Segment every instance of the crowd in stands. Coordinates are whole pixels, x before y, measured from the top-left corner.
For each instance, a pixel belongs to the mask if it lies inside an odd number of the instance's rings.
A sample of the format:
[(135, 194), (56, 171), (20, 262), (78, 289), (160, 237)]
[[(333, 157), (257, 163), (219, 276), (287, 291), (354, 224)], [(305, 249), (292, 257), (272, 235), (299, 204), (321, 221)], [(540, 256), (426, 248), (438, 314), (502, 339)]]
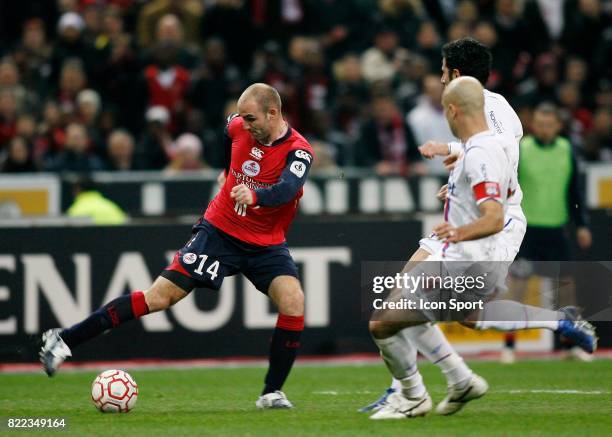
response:
[(603, 0), (49, 0), (0, 2), (0, 173), (31, 172), (163, 170), (169, 172), (223, 167), (222, 139), (225, 116), (235, 111), (237, 97), (250, 82), (266, 82), (280, 90), (286, 119), (310, 140), (319, 157), (315, 171), (345, 166), (370, 167), (380, 174), (418, 175), (438, 170), (435, 164), (420, 162), (416, 147), (426, 139), (451, 140), (440, 105), (441, 46), (448, 41), (471, 35), (491, 48), (494, 60), (487, 88), (505, 95), (522, 118), (526, 133), (530, 131), (532, 109), (544, 100), (556, 103), (562, 111), (565, 133), (582, 161), (612, 160), (612, 7)]

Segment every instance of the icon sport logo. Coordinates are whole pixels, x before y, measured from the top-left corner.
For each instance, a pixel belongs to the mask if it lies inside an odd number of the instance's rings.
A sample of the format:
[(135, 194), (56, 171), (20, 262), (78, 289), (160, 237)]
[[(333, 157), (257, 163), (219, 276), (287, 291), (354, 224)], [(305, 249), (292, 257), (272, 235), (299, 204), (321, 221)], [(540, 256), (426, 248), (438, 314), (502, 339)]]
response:
[(257, 176), (260, 172), (260, 164), (252, 160), (248, 160), (243, 163), (242, 168), (242, 172), (247, 175), (251, 177), (253, 177)]
[(258, 160), (261, 160), (263, 157), (264, 152), (260, 149), (256, 147), (254, 147), (251, 149), (250, 156)]

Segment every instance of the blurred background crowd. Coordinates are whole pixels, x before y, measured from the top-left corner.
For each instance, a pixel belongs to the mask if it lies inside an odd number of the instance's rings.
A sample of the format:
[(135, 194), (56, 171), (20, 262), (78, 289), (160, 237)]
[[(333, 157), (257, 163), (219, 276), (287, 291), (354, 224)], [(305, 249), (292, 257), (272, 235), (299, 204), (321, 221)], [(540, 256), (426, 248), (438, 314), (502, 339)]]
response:
[(170, 172), (223, 167), (222, 136), (225, 116), (234, 111), (237, 97), (246, 85), (260, 80), (276, 87), (282, 95), (286, 119), (311, 141), (319, 156), (314, 171), (349, 166), (372, 168), (379, 174), (412, 175), (438, 171), (433, 164), (420, 162), (416, 146), (429, 139), (451, 140), (440, 103), (441, 46), (446, 42), (471, 35), (491, 48), (494, 62), (487, 89), (504, 94), (521, 117), (526, 134), (530, 132), (533, 107), (547, 100), (559, 106), (565, 135), (570, 139), (579, 159), (590, 161), (612, 160), (612, 4), (601, 0), (62, 0), (0, 1), (0, 173), (29, 172), (164, 170)]

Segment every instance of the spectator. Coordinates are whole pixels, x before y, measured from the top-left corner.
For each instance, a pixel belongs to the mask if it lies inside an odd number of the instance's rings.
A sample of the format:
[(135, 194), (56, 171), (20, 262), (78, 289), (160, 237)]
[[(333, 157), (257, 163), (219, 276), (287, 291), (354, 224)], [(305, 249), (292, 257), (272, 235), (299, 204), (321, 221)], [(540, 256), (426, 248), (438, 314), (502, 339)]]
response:
[(452, 41), (464, 38), (470, 36), (470, 29), (465, 22), (455, 21), (449, 27), (447, 31), (446, 38), (447, 41)]
[(361, 57), (361, 63), (363, 75), (366, 80), (371, 83), (378, 81), (391, 81), (397, 70), (396, 59), (398, 52), (401, 52), (398, 36), (394, 31), (388, 28), (383, 28), (376, 33), (374, 37), (374, 45), (365, 51)]
[(198, 77), (195, 81), (190, 96), (190, 103), (200, 111), (204, 118), (204, 127), (219, 127), (223, 122), (223, 106), (228, 99), (237, 95), (242, 87), (242, 83), (239, 70), (237, 67), (227, 62), (225, 45), (221, 39), (214, 38), (206, 41), (204, 48), (204, 64), (198, 72)]
[(137, 26), (138, 43), (145, 47), (151, 46), (154, 42), (155, 30), (160, 19), (167, 14), (173, 14), (179, 19), (184, 29), (185, 40), (193, 44), (197, 44), (199, 36), (198, 26), (203, 11), (202, 2), (197, 0), (153, 0), (145, 4), (142, 8), (138, 17)]
[(410, 0), (378, 0), (379, 13), (374, 16), (375, 25), (379, 28), (385, 28), (393, 31), (398, 36), (398, 42), (400, 46), (409, 48), (413, 46), (416, 38), (417, 30), (419, 28), (420, 20), (414, 6), (415, 2)]
[(31, 152), (26, 141), (22, 138), (18, 136), (14, 136), (10, 141), (5, 159), (0, 162), (0, 173), (20, 173), (35, 172), (38, 170), (34, 163)]
[(580, 57), (589, 61), (593, 59), (594, 52), (605, 28), (606, 24), (602, 18), (601, 9), (602, 6), (599, 0), (575, 0), (566, 2), (567, 6), (565, 17), (565, 24), (561, 38), (561, 44), (568, 53), (580, 56)]
[[(266, 83), (276, 88), (278, 91), (283, 103), (283, 112), (285, 116), (292, 125), (296, 126), (295, 120), (299, 119), (299, 107), (300, 103), (297, 96), (297, 88), (294, 80), (297, 75), (289, 66), (289, 61), (284, 57), (279, 44), (273, 41), (269, 41), (264, 44), (261, 51), (255, 53), (253, 68), (250, 75), (253, 81)], [(304, 38), (300, 37), (294, 37), (290, 43), (290, 54), (295, 52), (295, 48), (292, 52), (294, 44), (299, 41), (298, 45), (303, 45)]]
[(172, 14), (166, 14), (160, 18), (156, 26), (155, 43), (164, 45), (173, 46), (177, 53), (176, 58), (177, 64), (189, 70), (195, 69), (199, 62), (195, 46), (187, 44), (184, 40), (184, 32), (182, 24), (176, 15)]
[[(207, 6), (200, 25), (201, 37), (203, 41), (213, 38), (220, 38), (224, 43), (227, 49), (228, 58), (231, 63), (236, 65), (240, 68), (242, 72), (247, 72), (251, 66), (253, 60), (252, 55), (255, 51), (257, 40), (252, 38), (244, 38), (243, 35), (253, 35), (252, 22), (249, 15), (248, 7), (245, 0), (217, 0)], [(241, 29), (242, 32), (236, 32), (235, 29)], [(232, 23), (232, 26), (228, 26), (227, 23)]]
[(144, 74), (147, 92), (147, 104), (150, 106), (163, 106), (170, 112), (170, 120), (169, 129), (173, 134), (182, 130), (186, 121), (186, 114), (189, 110), (187, 98), (187, 94), (190, 86), (190, 79), (189, 72), (184, 68), (177, 64), (177, 47), (171, 43), (164, 42), (156, 44), (154, 48), (154, 62), (146, 67)]
[(115, 8), (108, 8), (105, 13), (105, 33), (98, 39), (105, 39), (100, 42), (101, 56), (105, 59), (100, 73), (101, 81), (99, 89), (104, 97), (106, 109), (113, 111), (119, 121), (133, 131), (142, 130), (142, 115), (146, 106), (146, 88), (143, 84), (141, 76), (141, 67), (137, 49), (132, 36), (123, 30), (124, 25), (123, 18)]
[[(311, 131), (307, 138), (311, 144), (316, 142), (319, 150), (326, 154), (326, 159), (330, 159), (334, 166), (337, 164), (344, 165), (350, 161), (351, 147), (352, 146), (350, 138), (342, 132), (335, 129), (332, 122), (332, 118), (328, 111), (324, 110), (312, 111), (311, 118)], [(315, 156), (319, 159), (320, 155), (315, 151)], [(328, 166), (327, 164), (319, 168)]]
[(67, 211), (67, 215), (71, 217), (85, 217), (89, 218), (97, 225), (118, 225), (126, 223), (127, 219), (126, 215), (117, 204), (106, 198), (97, 190), (93, 181), (87, 177), (82, 177), (73, 184), (74, 201)]
[(612, 161), (612, 114), (610, 108), (599, 108), (594, 115), (593, 128), (585, 140), (584, 153), (586, 159), (592, 161)]
[(102, 140), (98, 125), (101, 107), (101, 100), (99, 94), (95, 91), (91, 89), (85, 89), (79, 93), (76, 100), (77, 106), (75, 113), (75, 118), (86, 127), (92, 146), (92, 150), (99, 154), (102, 153)]
[(100, 42), (99, 37), (103, 34), (104, 28), (104, 20), (103, 16), (104, 6), (98, 3), (89, 2), (82, 7), (82, 15), (84, 23), (84, 39), (90, 43), (93, 47), (97, 48), (96, 44)]
[(17, 117), (15, 129), (15, 134), (20, 137), (24, 139), (29, 149), (33, 148), (36, 142), (38, 133), (37, 128), (36, 121), (33, 115), (26, 113), (22, 113)]
[(468, 28), (472, 28), (479, 19), (479, 14), (477, 6), (473, 0), (463, 0), (457, 5), (456, 16), (456, 21), (465, 24)]
[(46, 39), (44, 23), (40, 18), (33, 18), (24, 22), (21, 40), (13, 51), (12, 56), (20, 71), (21, 83), (27, 88), (39, 96), (43, 96), (47, 93), (49, 85), (49, 77), (51, 73), (51, 66), (50, 61), (52, 52), (52, 48)]
[(168, 129), (170, 119), (170, 115), (167, 109), (162, 106), (153, 106), (147, 110), (146, 115), (147, 126), (143, 136), (138, 146), (136, 155), (138, 160), (144, 163), (145, 168), (150, 169), (161, 169), (165, 167), (169, 160), (169, 154), (172, 143), (172, 138)]
[(359, 131), (364, 112), (364, 108), (367, 104), (369, 100), (369, 90), (367, 82), (364, 80), (359, 59), (356, 55), (352, 53), (344, 56), (341, 60), (336, 62), (333, 69), (335, 86), (332, 90), (332, 98), (333, 120), (338, 129), (354, 139), (358, 136)]
[(356, 149), (355, 162), (358, 166), (374, 167), (377, 174), (382, 176), (389, 175), (405, 175), (410, 173), (410, 165), (419, 159), (418, 149), (410, 147), (411, 142), (408, 137), (408, 131), (396, 104), (390, 96), (379, 96), (374, 99), (371, 105), (372, 118), (364, 124)]
[(61, 152), (52, 160), (47, 169), (60, 172), (89, 172), (103, 170), (104, 166), (100, 158), (93, 154), (89, 154), (89, 140), (85, 126), (77, 123), (72, 123), (67, 126), (64, 150)]
[(16, 100), (17, 110), (19, 112), (36, 112), (38, 109), (38, 100), (37, 96), (20, 83), (20, 78), (17, 66), (10, 58), (8, 58), (0, 62), (0, 92), (9, 91), (13, 94)]
[[(429, 74), (423, 80), (423, 92), (418, 101), (416, 107), (409, 112), (406, 118), (409, 127), (415, 142), (412, 146), (417, 147), (429, 140), (433, 140), (446, 143), (456, 140), (451, 132), (444, 114), (441, 99), (443, 89), (439, 75)], [(432, 159), (425, 162), (430, 172), (445, 174), (446, 171), (441, 160)]]
[(65, 135), (62, 115), (59, 107), (55, 101), (50, 100), (45, 103), (43, 110), (43, 120), (39, 127), (39, 134), (36, 141), (34, 149), (34, 160), (43, 167), (51, 168), (53, 164), (49, 164), (57, 154), (64, 149)]
[(62, 67), (59, 82), (59, 87), (55, 93), (55, 97), (63, 114), (70, 116), (74, 115), (76, 108), (76, 100), (77, 96), (85, 87), (87, 83), (87, 79), (83, 63), (80, 59), (73, 58), (67, 60)]
[(9, 90), (0, 91), (0, 153), (7, 146), (10, 140), (15, 134), (16, 130), (17, 110), (17, 100), (13, 92)]
[(56, 80), (60, 72), (67, 60), (75, 58), (79, 59), (84, 66), (88, 69), (88, 73), (94, 71), (97, 62), (93, 48), (84, 38), (83, 33), (85, 27), (85, 23), (82, 17), (78, 14), (74, 12), (67, 12), (60, 17), (57, 27), (58, 31), (58, 36), (55, 42), (51, 60), (52, 72), (51, 81)]
[(317, 41), (312, 41), (314, 42), (306, 47), (305, 57), (298, 92), (298, 98), (301, 103), (301, 116), (300, 118), (303, 122), (301, 129), (306, 134), (313, 131), (313, 113), (322, 111), (327, 107), (330, 89), (330, 81), (325, 69), (325, 63), (323, 50)]
[(426, 74), (430, 71), (430, 67), (426, 59), (419, 55), (410, 53), (406, 56), (400, 64), (396, 75), (393, 81), (393, 89), (399, 103), (403, 112), (408, 112), (416, 105), (418, 96), (420, 95), (420, 86)]
[(522, 101), (534, 107), (541, 102), (546, 101), (556, 101), (557, 97), (556, 92), (556, 87), (559, 80), (557, 58), (551, 53), (545, 53), (538, 56), (535, 63), (534, 70), (534, 76), (519, 86), (519, 94), (518, 98)]
[(333, 150), (329, 148), (328, 144), (317, 139), (309, 140), (309, 141), (316, 156), (316, 159), (313, 163), (310, 169), (311, 174), (326, 174), (335, 173), (338, 169), (334, 155)]
[(415, 52), (424, 57), (428, 61), (429, 65), (436, 66), (441, 65), (441, 48), (442, 46), (439, 34), (433, 22), (425, 21), (420, 26), (416, 38), (416, 47), (414, 48)]
[(107, 162), (107, 169), (111, 171), (127, 171), (140, 169), (140, 167), (136, 161), (134, 155), (135, 150), (133, 137), (126, 131), (122, 129), (117, 129), (112, 131), (108, 138), (108, 148), (107, 153), (108, 157)]
[(583, 139), (590, 131), (592, 127), (592, 112), (583, 105), (581, 92), (577, 84), (569, 82), (565, 82), (558, 87), (558, 100), (562, 106), (560, 113), (566, 127), (567, 134), (573, 145), (579, 148), (583, 147)]
[(172, 151), (173, 156), (167, 167), (165, 169), (166, 172), (171, 173), (186, 171), (202, 170), (208, 168), (208, 165), (202, 160), (203, 150), (202, 143), (198, 137), (190, 133), (185, 133), (178, 137)]
[(556, 48), (556, 42), (560, 39), (565, 23), (565, 18), (564, 5), (568, 0), (531, 0), (526, 3), (523, 16), (525, 20), (526, 26), (529, 30), (530, 38), (528, 48), (531, 54), (534, 55)]

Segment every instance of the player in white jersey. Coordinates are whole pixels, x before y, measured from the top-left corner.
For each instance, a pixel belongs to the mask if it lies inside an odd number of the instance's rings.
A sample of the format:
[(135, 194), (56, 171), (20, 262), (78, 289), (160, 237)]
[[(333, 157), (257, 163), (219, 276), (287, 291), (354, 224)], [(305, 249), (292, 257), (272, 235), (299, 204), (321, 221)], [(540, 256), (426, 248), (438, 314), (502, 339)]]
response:
[[(521, 207), (521, 202), (523, 195), (518, 180), (519, 142), (523, 135), (523, 130), (519, 118), (508, 102), (502, 95), (484, 89), (484, 108), (485, 118), (490, 130), (495, 134), (505, 138), (504, 149), (512, 171), (512, 176), (509, 188), (508, 204), (504, 224), (504, 242), (509, 248), (509, 254), (511, 262), (518, 252), (526, 230), (526, 219)], [(435, 156), (460, 155), (462, 151), (460, 142), (452, 142), (447, 144), (431, 141), (424, 144), (420, 149), (424, 157), (431, 158)], [(420, 248), (429, 253), (433, 253), (444, 243), (435, 236), (431, 235), (420, 240)], [(461, 73), (454, 73), (449, 71), (444, 57), (442, 82), (446, 84), (455, 77), (459, 77)]]
[[(520, 205), (522, 195), (516, 174), (518, 163), (519, 148), (518, 143), (523, 133), (521, 124), (516, 114), (503, 96), (484, 90), (484, 104), (483, 113), (489, 129), (502, 138), (502, 142), (512, 176), (509, 181), (510, 190), (502, 234), (496, 238), (503, 239), (499, 246), (505, 247), (506, 266), (512, 261), (518, 252), (525, 232), (526, 221)], [(560, 321), (567, 318), (571, 319), (575, 316), (571, 312), (552, 311), (524, 305), (515, 302), (503, 301), (503, 303), (486, 305), (488, 321), (482, 315), (482, 320), (469, 326), (476, 329), (493, 329), (505, 331), (520, 329), (542, 328), (554, 330), (559, 330)], [(465, 38), (445, 45), (443, 49), (442, 83), (446, 86), (453, 80), (463, 75), (472, 75), (483, 84), (487, 82), (490, 70), (491, 56), (489, 49), (472, 38)], [(419, 351), (435, 363), (437, 357), (426, 352), (428, 347), (434, 348), (438, 344), (447, 345), (441, 349), (456, 354), (437, 325), (427, 324), (404, 329), (403, 334)], [(432, 254), (439, 252), (445, 243), (443, 238), (433, 234), (420, 240), (420, 246), (410, 259), (408, 266), (424, 260)], [(461, 143), (446, 144), (431, 142), (420, 149), (425, 157), (450, 154), (455, 160), (461, 148)], [(596, 338), (590, 326), (582, 326), (586, 332), (574, 333), (573, 337), (580, 342), (582, 348), (590, 352), (596, 348)], [(363, 412), (376, 410), (385, 405), (388, 396), (401, 389), (400, 381), (394, 379), (390, 388), (376, 401), (360, 409)], [(518, 321), (505, 323), (504, 318)], [(448, 377), (449, 388), (453, 383)], [(449, 373), (443, 369), (447, 378)]]
[[(442, 99), (445, 115), (454, 135), (463, 140), (463, 153), (451, 173), (445, 209), (445, 222), (435, 227), (435, 233), (445, 240), (445, 244), (414, 269), (418, 278), (421, 269), (428, 275), (427, 271), (430, 265), (444, 277), (453, 277), (457, 274), (465, 274), (478, 263), (478, 267), (486, 265), (482, 261), (496, 261), (504, 258), (497, 253), (499, 246), (497, 234), (503, 229), (504, 212), (510, 175), (508, 161), (501, 143), (503, 139), (489, 131), (483, 113), (484, 100), (481, 83), (471, 77), (463, 77), (454, 81), (446, 87)], [(417, 305), (415, 309), (406, 309), (402, 321), (388, 321), (384, 312), (374, 315), (370, 325), (370, 331), (391, 374), (400, 382), (402, 388), (389, 396), (385, 405), (370, 417), (375, 420), (408, 418), (427, 414), (432, 408), (432, 400), (426, 390), (416, 364), (417, 349), (402, 332), (428, 325), (425, 319), (436, 320), (430, 311)], [(439, 414), (452, 414), (461, 409), (466, 402), (483, 396), (489, 388), (485, 380), (472, 372), (446, 341), (418, 349), (428, 358), (440, 366), (449, 380), (449, 394), (436, 408)], [(417, 296), (419, 300), (427, 299), (435, 291), (420, 285), (412, 296)], [(480, 291), (483, 298), (494, 290), (490, 286)], [(410, 297), (405, 288), (400, 291), (402, 300)], [(465, 294), (455, 287), (454, 297)], [(427, 335), (427, 328), (419, 335)], [(393, 293), (389, 299), (398, 298)], [(492, 285), (497, 281), (492, 277)]]

